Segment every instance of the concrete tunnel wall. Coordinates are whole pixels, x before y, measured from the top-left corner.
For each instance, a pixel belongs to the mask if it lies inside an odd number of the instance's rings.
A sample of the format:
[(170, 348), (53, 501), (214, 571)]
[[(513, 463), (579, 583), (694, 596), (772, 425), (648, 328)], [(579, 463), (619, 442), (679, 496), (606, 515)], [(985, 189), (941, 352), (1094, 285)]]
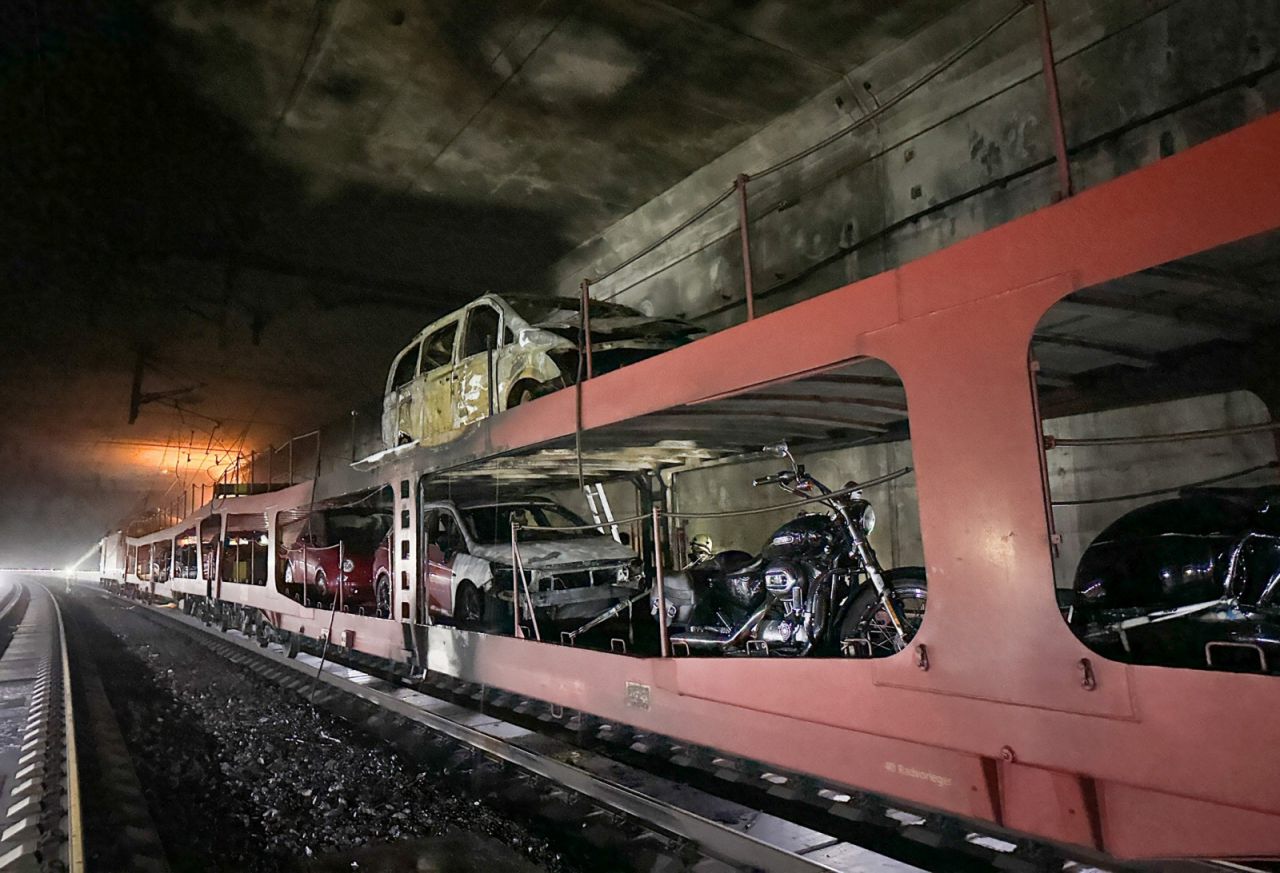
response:
[[(1030, 6), (951, 68), (875, 120), (816, 154), (749, 184), (753, 270), (758, 312), (774, 309), (894, 267), (1051, 203), (1058, 193), (1035, 13)], [(1141, 0), (1055, 0), (1050, 4), (1067, 136), (1076, 190), (1108, 180), (1248, 122), (1280, 107), (1280, 6), (1243, 0), (1192, 0), (1155, 4)], [(675, 227), (730, 186), (739, 173), (756, 171), (846, 126), (893, 96), (1017, 5), (1001, 0), (971, 0), (943, 19), (845, 75), (843, 81), (768, 126), (574, 250), (555, 265), (551, 290), (574, 294), (582, 277), (598, 277)], [(728, 200), (680, 236), (592, 288), (593, 296), (630, 304), (649, 314), (683, 315), (714, 329), (744, 319), (744, 292), (736, 197)]]

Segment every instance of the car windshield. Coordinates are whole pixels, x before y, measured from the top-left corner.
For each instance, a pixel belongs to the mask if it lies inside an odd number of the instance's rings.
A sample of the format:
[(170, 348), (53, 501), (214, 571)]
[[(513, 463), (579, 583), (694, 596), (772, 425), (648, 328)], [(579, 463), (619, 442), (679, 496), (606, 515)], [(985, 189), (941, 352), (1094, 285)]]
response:
[[(580, 311), (580, 300), (569, 297), (525, 295), (510, 295), (503, 298), (530, 324), (535, 325), (551, 321), (562, 321), (568, 319), (576, 319)], [(644, 317), (642, 313), (627, 306), (596, 300), (591, 300), (589, 310), (591, 318)]]
[(372, 553), (386, 536), (391, 527), (391, 515), (387, 513), (354, 512), (347, 510), (329, 510), (325, 515), (328, 542), (335, 544), (341, 541), (346, 551), (358, 554)]
[(513, 518), (523, 527), (519, 538), (526, 540), (549, 539), (599, 535), (598, 530), (565, 530), (565, 528), (583, 527), (586, 523), (567, 509), (552, 503), (536, 502), (508, 503), (462, 508), (461, 513), (477, 542), (491, 544), (510, 542), (511, 523)]

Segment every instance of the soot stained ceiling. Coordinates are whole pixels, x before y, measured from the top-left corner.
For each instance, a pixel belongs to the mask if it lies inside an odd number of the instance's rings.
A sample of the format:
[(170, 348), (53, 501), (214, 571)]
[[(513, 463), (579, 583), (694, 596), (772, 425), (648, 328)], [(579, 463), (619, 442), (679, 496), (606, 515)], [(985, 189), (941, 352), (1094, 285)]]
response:
[[(428, 320), (486, 290), (546, 290), (546, 271), (556, 258), (832, 83), (847, 69), (897, 45), (952, 7), (936, 0), (895, 3), (740, 0), (478, 3), (471, 0), (88, 0), (73, 4), (20, 0), (0, 8), (0, 261), (5, 316), (0, 321), (0, 565), (63, 563), (122, 517), (208, 479), (208, 467), (378, 400), (386, 366), (402, 343)], [(140, 355), (145, 393), (190, 390), (144, 406), (135, 425), (127, 424), (130, 384)]]

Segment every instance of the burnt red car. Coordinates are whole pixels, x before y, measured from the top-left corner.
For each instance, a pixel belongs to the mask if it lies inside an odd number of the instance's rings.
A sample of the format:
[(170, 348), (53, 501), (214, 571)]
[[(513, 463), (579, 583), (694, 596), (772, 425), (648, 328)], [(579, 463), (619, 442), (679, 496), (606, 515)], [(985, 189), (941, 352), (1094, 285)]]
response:
[(283, 564), (281, 588), (284, 594), (304, 604), (387, 617), (390, 611), (391, 549), (392, 516), (390, 512), (372, 511), (367, 507), (342, 507), (314, 511), (295, 524), (281, 527), (281, 543)]

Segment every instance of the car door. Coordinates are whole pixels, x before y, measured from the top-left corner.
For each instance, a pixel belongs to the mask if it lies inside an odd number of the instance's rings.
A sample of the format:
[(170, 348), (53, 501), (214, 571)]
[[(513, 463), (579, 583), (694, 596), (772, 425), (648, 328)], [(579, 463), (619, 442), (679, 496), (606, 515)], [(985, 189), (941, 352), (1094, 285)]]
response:
[(424, 524), (424, 573), (427, 591), (427, 611), (433, 615), (449, 617), (452, 611), (453, 573), (451, 565), (450, 542), (448, 527), (452, 520), (452, 516), (447, 509), (434, 509), (428, 512)]
[(415, 424), (413, 388), (418, 369), (421, 342), (415, 342), (404, 350), (394, 363), (384, 399), (383, 438), (389, 448), (404, 442), (410, 442), (420, 437)]
[(423, 341), (418, 378), (415, 382), (415, 402), (418, 413), (417, 430), (420, 439), (428, 445), (446, 440), (454, 427), (453, 410), (453, 386), (456, 341), (461, 316), (459, 315), (435, 328)]
[(500, 349), (503, 317), (501, 311), (489, 301), (481, 300), (467, 307), (459, 351), (459, 360), (455, 368), (453, 410), (453, 427), (458, 428), (481, 420), (489, 415), (490, 401), (489, 369), (491, 351), (493, 356), (495, 381), (492, 407), (495, 412), (504, 408), (499, 392), (503, 385), (499, 371)]

